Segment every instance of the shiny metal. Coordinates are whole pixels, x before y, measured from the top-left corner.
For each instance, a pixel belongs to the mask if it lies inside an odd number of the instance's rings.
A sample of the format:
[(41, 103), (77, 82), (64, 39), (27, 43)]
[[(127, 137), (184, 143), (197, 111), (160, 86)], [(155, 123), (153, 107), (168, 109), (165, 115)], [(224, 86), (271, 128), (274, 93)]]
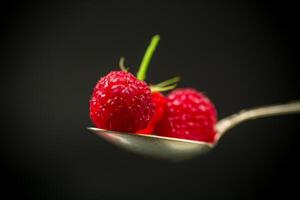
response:
[[(127, 150), (140, 154), (156, 158), (174, 161), (179, 161), (189, 159), (199, 155), (207, 153), (211, 149), (216, 146), (217, 142), (213, 144), (202, 142), (174, 138), (164, 137), (153, 135), (123, 133), (105, 130), (92, 127), (88, 127), (87, 130), (116, 145)], [(253, 119), (271, 116), (279, 115), (296, 113), (300, 112), (300, 101), (294, 101), (286, 104), (262, 107), (248, 110), (244, 110), (238, 113), (225, 118), (219, 121), (216, 126), (217, 134), (217, 141), (230, 129), (242, 122)]]
[(151, 156), (157, 158), (172, 160), (182, 160), (190, 158), (206, 152), (212, 148), (212, 144), (201, 142), (172, 138), (158, 136), (154, 135), (132, 134), (126, 133), (122, 133), (90, 127), (86, 128), (91, 132), (96, 134), (106, 140), (118, 146), (142, 155)]

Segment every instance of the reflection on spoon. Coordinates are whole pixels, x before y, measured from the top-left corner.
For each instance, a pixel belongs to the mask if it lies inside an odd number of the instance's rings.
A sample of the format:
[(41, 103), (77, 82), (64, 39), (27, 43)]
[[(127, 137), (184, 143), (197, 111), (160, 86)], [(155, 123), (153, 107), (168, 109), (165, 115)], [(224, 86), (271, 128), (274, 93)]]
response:
[(218, 140), (230, 129), (242, 122), (253, 119), (271, 116), (296, 113), (300, 112), (300, 101), (296, 101), (290, 103), (278, 105), (268, 106), (248, 110), (244, 110), (238, 113), (225, 118), (221, 120), (216, 124), (217, 136), (216, 142), (213, 144), (204, 142), (174, 138), (150, 135), (123, 133), (91, 127), (86, 128), (92, 133), (94, 133), (102, 138), (118, 146), (130, 151), (140, 154), (156, 158), (174, 161), (179, 161), (189, 159), (208, 152), (208, 151), (216, 146)]

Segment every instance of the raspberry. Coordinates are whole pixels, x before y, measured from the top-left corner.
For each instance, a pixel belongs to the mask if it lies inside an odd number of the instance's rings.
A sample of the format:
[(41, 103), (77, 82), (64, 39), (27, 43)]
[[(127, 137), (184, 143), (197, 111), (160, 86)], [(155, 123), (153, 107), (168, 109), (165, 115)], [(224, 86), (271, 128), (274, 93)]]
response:
[(166, 103), (166, 99), (165, 98), (161, 93), (157, 92), (153, 92), (152, 95), (152, 100), (154, 104), (155, 108), (155, 110), (154, 114), (151, 119), (148, 125), (145, 129), (138, 131), (137, 133), (145, 134), (149, 134), (153, 133), (154, 130), (157, 124), (162, 118), (163, 117)]
[(154, 106), (151, 97), (151, 93), (150, 89), (145, 82), (139, 80), (129, 72), (123, 71), (113, 71), (100, 79), (94, 88), (90, 102), (90, 117), (95, 126), (103, 129), (131, 133), (146, 128), (154, 112)]
[(213, 143), (216, 133), (214, 127), (217, 121), (217, 114), (214, 106), (210, 100), (203, 94), (193, 89), (177, 89), (170, 93), (166, 98), (167, 102), (165, 113), (163, 118), (160, 123), (156, 126), (155, 133), (159, 135), (167, 137), (171, 137), (201, 141), (209, 142)]

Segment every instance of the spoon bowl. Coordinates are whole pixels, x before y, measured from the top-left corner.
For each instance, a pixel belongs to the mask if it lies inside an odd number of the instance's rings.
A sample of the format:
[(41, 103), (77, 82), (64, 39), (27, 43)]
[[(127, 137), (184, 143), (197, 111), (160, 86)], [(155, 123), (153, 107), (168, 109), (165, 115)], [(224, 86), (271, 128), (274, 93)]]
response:
[(149, 135), (117, 132), (91, 127), (86, 128), (88, 131), (97, 135), (107, 141), (116, 145), (117, 146), (135, 153), (160, 159), (175, 161), (180, 161), (190, 159), (200, 155), (203, 155), (216, 146), (218, 140), (230, 129), (244, 121), (263, 117), (296, 113), (300, 112), (300, 101), (299, 101), (279, 105), (267, 106), (248, 110), (244, 110), (238, 113), (225, 118), (219, 121), (215, 127), (217, 132), (216, 141), (214, 144), (204, 142), (189, 140), (165, 137), (154, 135)]
[(137, 134), (123, 133), (112, 131), (105, 130), (92, 127), (88, 127), (87, 130), (116, 145), (130, 151), (140, 154), (157, 158), (171, 160), (175, 161), (188, 159), (205, 153), (209, 151), (213, 146), (213, 144), (198, 141), (188, 140), (152, 135)]

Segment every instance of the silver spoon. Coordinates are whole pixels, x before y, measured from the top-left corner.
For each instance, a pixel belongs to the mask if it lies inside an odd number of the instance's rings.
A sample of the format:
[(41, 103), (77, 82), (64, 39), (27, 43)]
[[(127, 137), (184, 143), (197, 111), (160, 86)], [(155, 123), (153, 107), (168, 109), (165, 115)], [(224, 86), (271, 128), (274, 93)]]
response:
[[(134, 134), (111, 131), (92, 127), (87, 127), (88, 131), (96, 134), (102, 138), (118, 146), (133, 152), (144, 155), (167, 160), (178, 161), (189, 159), (202, 154), (206, 153), (217, 145), (217, 141), (214, 144), (203, 142), (159, 136), (154, 135)], [(285, 104), (261, 107), (247, 110), (243, 110), (236, 114), (234, 114), (219, 121), (216, 125), (217, 136), (216, 141), (220, 140), (221, 137), (230, 129), (242, 122), (253, 119), (271, 116), (296, 113), (300, 112), (300, 101), (296, 101)]]

